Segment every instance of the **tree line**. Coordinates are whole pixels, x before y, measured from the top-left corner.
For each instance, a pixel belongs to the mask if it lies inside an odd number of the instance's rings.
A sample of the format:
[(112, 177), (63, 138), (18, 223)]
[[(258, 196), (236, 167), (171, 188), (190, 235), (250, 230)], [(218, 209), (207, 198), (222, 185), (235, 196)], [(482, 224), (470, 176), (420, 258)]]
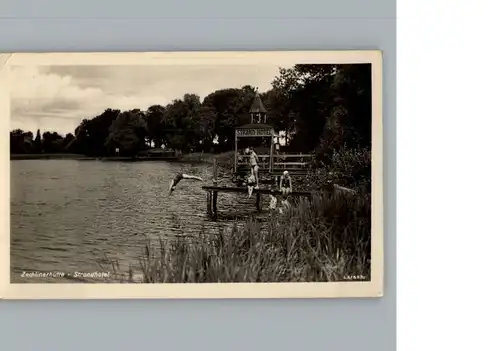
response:
[[(42, 134), (38, 130), (34, 139), (32, 133), (18, 129), (10, 132), (11, 153), (77, 153), (89, 156), (104, 156), (113, 155), (118, 147), (121, 155), (134, 155), (153, 144), (157, 147), (161, 145), (185, 152), (195, 151), (220, 152), (232, 150), (234, 146), (234, 128), (250, 122), (249, 110), (256, 93), (255, 87), (247, 85), (240, 88), (231, 88), (216, 90), (205, 97), (202, 102), (198, 95), (188, 93), (166, 105), (153, 105), (146, 110), (136, 109), (125, 111), (109, 108), (96, 117), (83, 119), (75, 131), (64, 136), (48, 131)], [(325, 158), (335, 150), (342, 148), (365, 148), (371, 145), (371, 66), (367, 64), (336, 65), (332, 64), (300, 64), (288, 69), (281, 68), (272, 82), (272, 88), (260, 95), (267, 110), (267, 123), (285, 134), (286, 142), (289, 148), (304, 152), (315, 151), (319, 159)]]

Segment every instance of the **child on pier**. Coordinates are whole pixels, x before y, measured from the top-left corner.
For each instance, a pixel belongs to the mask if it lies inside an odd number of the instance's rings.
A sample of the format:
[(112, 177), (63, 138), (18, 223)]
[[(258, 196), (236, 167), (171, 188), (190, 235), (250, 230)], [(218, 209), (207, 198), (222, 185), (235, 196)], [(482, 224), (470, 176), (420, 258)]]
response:
[(285, 200), (292, 191), (292, 181), (288, 171), (284, 171), (283, 174), (280, 179), (280, 183), (279, 188), (282, 194)]

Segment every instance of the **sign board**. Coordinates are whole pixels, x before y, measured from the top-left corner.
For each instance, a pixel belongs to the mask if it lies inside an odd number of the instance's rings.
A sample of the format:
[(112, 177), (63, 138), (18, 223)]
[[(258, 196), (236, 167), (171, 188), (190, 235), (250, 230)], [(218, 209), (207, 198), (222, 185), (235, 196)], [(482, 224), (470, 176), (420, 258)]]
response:
[(268, 136), (270, 137), (274, 135), (273, 130), (271, 129), (251, 128), (247, 129), (236, 129), (236, 136), (258, 137), (264, 136)]

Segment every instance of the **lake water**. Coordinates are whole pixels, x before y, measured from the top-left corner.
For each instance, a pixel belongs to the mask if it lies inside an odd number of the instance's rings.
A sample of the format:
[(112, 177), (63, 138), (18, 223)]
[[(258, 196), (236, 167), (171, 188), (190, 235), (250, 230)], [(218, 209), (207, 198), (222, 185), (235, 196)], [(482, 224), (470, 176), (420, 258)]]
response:
[[(138, 258), (143, 252), (146, 237), (155, 240), (159, 237), (186, 236), (198, 236), (201, 230), (217, 231), (220, 226), (233, 226), (229, 222), (216, 223), (209, 220), (206, 214), (206, 192), (201, 189), (202, 184), (211, 185), (212, 177), (210, 165), (160, 162), (110, 162), (95, 160), (86, 161), (70, 160), (11, 160), (11, 279), (12, 283), (29, 282), (51, 282), (66, 283), (76, 281), (97, 281), (90, 278), (74, 280), (73, 272), (88, 273), (102, 271), (97, 264), (98, 259), (106, 257), (116, 260), (125, 271), (131, 264), (135, 272), (139, 270)], [(255, 209), (254, 199), (248, 199), (242, 194), (219, 194), (218, 209), (222, 215), (247, 215)], [(180, 182), (172, 196), (167, 196), (169, 183), (178, 171), (199, 176), (204, 179), (203, 183), (186, 180)], [(23, 272), (64, 272), (70, 275), (63, 278), (36, 278), (23, 276)]]

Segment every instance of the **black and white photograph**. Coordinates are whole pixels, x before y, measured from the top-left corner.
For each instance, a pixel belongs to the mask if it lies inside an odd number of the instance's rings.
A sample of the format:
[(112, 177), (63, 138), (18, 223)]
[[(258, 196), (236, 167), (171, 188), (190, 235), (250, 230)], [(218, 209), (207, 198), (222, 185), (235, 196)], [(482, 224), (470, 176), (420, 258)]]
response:
[[(6, 174), (10, 189), (9, 233), (5, 236), (9, 251), (8, 284), (23, 292), (22, 285), (55, 285), (51, 290), (57, 298), (57, 284), (65, 284), (71, 292), (81, 286), (113, 284), (115, 291), (133, 285), (189, 285), (190, 290), (216, 284), (227, 290), (241, 283), (300, 283), (294, 295), (294, 284), (280, 284), (287, 293), (259, 293), (262, 297), (305, 296), (309, 283), (330, 283), (314, 297), (382, 296), (383, 277), (381, 53), (377, 51), (329, 52), (329, 61), (313, 53), (253, 53), (213, 54), (207, 53), (165, 54), (165, 59), (141, 59), (141, 54), (109, 54), (104, 59), (86, 54), (67, 56), (60, 54), (53, 60), (32, 54), (9, 61), (7, 77), (10, 143)], [(349, 293), (350, 283), (356, 291)], [(129, 55), (138, 59), (125, 59)]]

